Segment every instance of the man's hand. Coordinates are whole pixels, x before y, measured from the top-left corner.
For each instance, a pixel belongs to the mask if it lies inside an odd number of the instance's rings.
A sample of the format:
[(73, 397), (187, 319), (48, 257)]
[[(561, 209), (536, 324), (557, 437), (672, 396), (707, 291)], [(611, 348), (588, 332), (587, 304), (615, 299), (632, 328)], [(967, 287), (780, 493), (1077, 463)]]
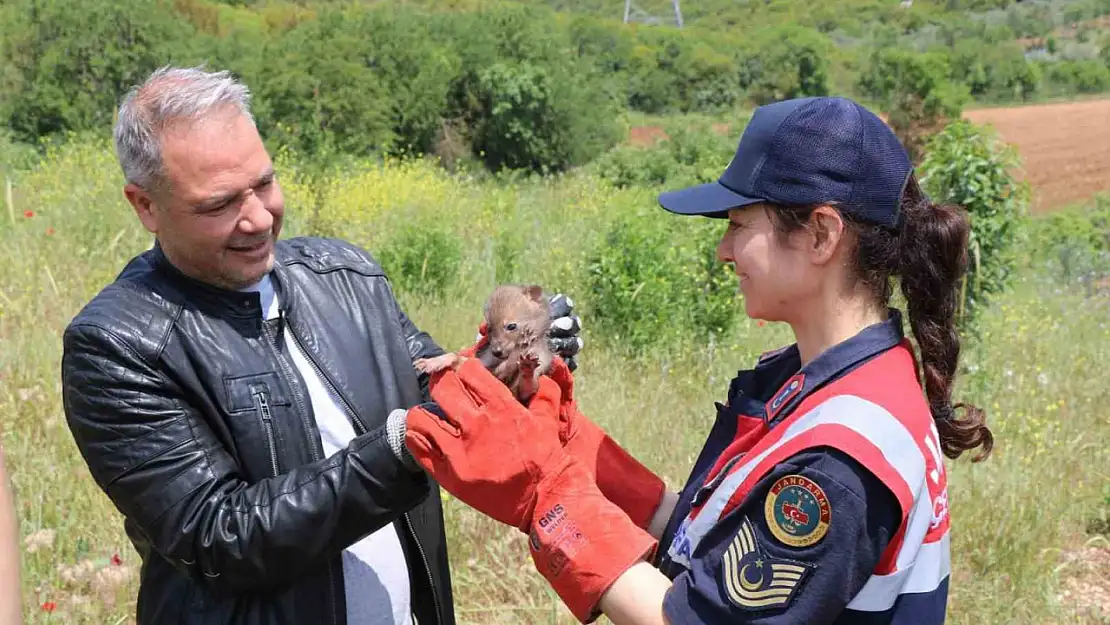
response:
[(17, 512), (10, 486), (2, 449), (0, 449), (0, 625), (17, 625), (21, 624), (21, 584), (20, 571), (21, 555), (18, 541), (19, 533)]

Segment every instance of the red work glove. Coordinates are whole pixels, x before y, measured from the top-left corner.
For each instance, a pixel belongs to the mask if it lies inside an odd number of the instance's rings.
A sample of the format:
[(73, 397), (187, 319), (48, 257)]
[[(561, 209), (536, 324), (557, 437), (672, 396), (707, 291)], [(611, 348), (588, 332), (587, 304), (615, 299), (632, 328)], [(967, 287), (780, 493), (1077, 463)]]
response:
[[(542, 379), (527, 408), (521, 405), (507, 388), (474, 358), (468, 358), (459, 366), (458, 373), (449, 369), (433, 374), (430, 383), (431, 396), (437, 404), (416, 406), (407, 413), (405, 443), (415, 460), (437, 479), (441, 486), (492, 518), (527, 532), (536, 498), (535, 487), (541, 476), (541, 467), (562, 455), (555, 428), (559, 406), (560, 389), (553, 381)], [(480, 381), (480, 392), (463, 385), (463, 378)]]
[(527, 409), (521, 405), (501, 382), (473, 359), (466, 360), (457, 371), (447, 370), (433, 377), (430, 393), (444, 414), (443, 418), (419, 407), (410, 410), (407, 419), (406, 444), (415, 458), (448, 492), (479, 511), (528, 534), (534, 565), (582, 623), (596, 618), (595, 608), (602, 595), (622, 573), (640, 560), (650, 557), (657, 543), (600, 493), (590, 473), (573, 457), (565, 453), (551, 424), (556, 422), (560, 399), (559, 386), (545, 377)]
[(560, 358), (555, 357), (548, 375), (560, 385), (562, 393), (559, 434), (566, 452), (579, 460), (596, 478), (596, 483), (601, 492), (610, 500), (616, 504), (641, 528), (648, 527), (666, 490), (665, 483), (656, 475), (632, 456), (609, 436), (606, 432), (579, 411), (573, 395), (573, 378), (567, 366)]

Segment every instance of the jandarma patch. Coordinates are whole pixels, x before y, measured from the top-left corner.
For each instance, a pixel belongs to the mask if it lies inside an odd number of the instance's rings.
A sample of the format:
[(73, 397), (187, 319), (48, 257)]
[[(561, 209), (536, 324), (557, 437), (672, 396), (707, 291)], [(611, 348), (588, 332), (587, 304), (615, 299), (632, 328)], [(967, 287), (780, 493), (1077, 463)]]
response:
[(739, 531), (722, 556), (722, 583), (729, 601), (742, 609), (757, 610), (786, 607), (796, 597), (796, 592), (813, 565), (769, 556), (760, 549), (755, 531), (749, 519), (745, 517)]
[(773, 483), (765, 501), (765, 515), (769, 528), (774, 536), (783, 543), (795, 547), (806, 547), (817, 543), (826, 535), (831, 519), (831, 506), (824, 491), (813, 481), (801, 475), (788, 475)]

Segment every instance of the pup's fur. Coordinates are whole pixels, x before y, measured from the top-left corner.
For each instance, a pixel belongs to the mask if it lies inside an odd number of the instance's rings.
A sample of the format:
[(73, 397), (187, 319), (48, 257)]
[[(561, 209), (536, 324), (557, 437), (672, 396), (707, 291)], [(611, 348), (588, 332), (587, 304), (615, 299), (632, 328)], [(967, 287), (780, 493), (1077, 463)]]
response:
[[(553, 355), (546, 339), (550, 324), (550, 310), (548, 300), (539, 285), (503, 285), (496, 288), (486, 302), (484, 312), (488, 330), (488, 342), (475, 355), (485, 367), (510, 388), (519, 401), (526, 404), (538, 388), (539, 376), (549, 371)], [(419, 371), (430, 374), (448, 367), (456, 368), (463, 359), (456, 353), (448, 353), (433, 358), (417, 360), (414, 364)]]

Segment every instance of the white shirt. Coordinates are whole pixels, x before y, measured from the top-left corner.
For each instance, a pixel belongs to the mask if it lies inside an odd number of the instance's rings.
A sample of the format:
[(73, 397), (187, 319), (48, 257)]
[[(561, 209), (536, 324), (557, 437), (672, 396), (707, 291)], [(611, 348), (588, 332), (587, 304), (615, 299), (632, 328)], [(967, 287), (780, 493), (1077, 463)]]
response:
[[(393, 524), (388, 524), (343, 551), (343, 563), (346, 601), (347, 621), (353, 625), (408, 625), (412, 624), (408, 571), (399, 536)], [(355, 436), (353, 426), (288, 332), (283, 332), (284, 347), (304, 381), (310, 397), (315, 420), (321, 436), (325, 455), (329, 456), (344, 448)], [(243, 290), (259, 292), (266, 320), (278, 317), (279, 303), (268, 273), (259, 283)]]

